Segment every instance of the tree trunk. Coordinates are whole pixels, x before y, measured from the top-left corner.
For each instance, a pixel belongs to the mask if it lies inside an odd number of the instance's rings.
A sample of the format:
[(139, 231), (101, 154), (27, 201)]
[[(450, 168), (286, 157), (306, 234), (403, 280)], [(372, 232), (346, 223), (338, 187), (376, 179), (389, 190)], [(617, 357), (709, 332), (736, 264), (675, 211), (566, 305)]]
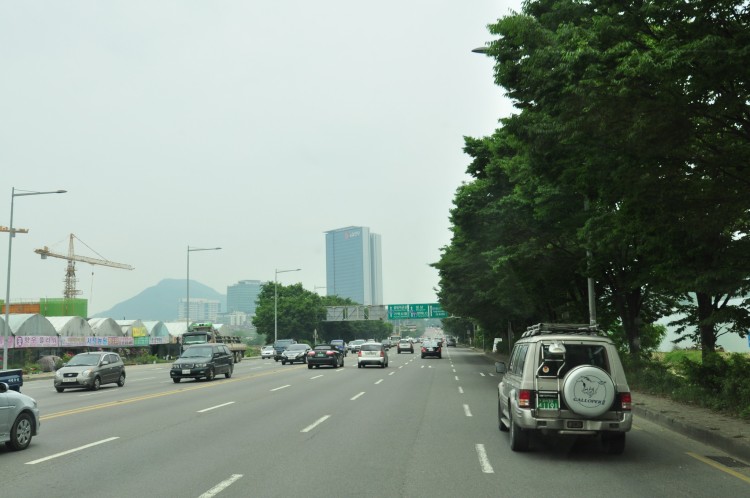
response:
[(705, 360), (708, 355), (715, 353), (716, 345), (716, 335), (715, 328), (711, 319), (715, 310), (713, 304), (711, 295), (701, 292), (696, 292), (696, 297), (698, 305), (698, 314), (697, 318), (698, 324), (698, 329), (701, 342), (702, 358)]
[(631, 357), (640, 357), (641, 351), (640, 330), (639, 325), (641, 321), (639, 320), (642, 299), (641, 298), (641, 289), (637, 288), (626, 293), (616, 292), (613, 288), (613, 299), (624, 328)]

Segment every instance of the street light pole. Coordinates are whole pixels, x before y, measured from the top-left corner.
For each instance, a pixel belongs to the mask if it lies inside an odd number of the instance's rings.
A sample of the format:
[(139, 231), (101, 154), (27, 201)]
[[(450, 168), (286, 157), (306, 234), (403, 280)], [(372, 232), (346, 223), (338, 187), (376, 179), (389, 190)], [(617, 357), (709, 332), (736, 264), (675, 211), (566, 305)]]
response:
[(14, 186), (12, 190), (10, 214), (10, 224), (8, 228), (9, 237), (6, 290), (5, 311), (5, 322), (3, 346), (3, 369), (7, 369), (8, 343), (8, 334), (10, 329), (9, 322), (10, 293), (11, 265), (12, 241), (15, 235), (15, 231), (13, 227), (14, 201), (15, 197), (37, 195), (66, 193), (66, 190), (46, 191), (42, 192), (30, 191), (21, 191), (17, 193)]
[(278, 329), (277, 325), (278, 321), (277, 319), (278, 315), (278, 286), (277, 281), (279, 273), (293, 272), (300, 271), (301, 267), (296, 269), (284, 270), (275, 269), (274, 292), (274, 344), (277, 340), (277, 335)]
[(208, 251), (221, 250), (221, 247), (207, 248), (191, 248), (188, 244), (187, 249), (187, 277), (186, 281), (187, 285), (186, 294), (187, 292), (186, 307), (186, 332), (190, 325), (189, 316), (190, 307), (189, 298), (190, 292), (189, 294), (190, 281), (189, 277), (190, 259), (190, 252), (203, 251)]

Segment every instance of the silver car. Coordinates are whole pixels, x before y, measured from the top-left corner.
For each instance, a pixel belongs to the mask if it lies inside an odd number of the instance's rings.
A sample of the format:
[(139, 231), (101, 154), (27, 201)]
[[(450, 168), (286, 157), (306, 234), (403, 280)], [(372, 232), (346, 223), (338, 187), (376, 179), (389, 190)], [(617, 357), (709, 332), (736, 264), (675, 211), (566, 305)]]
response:
[(40, 427), (40, 418), (37, 403), (33, 398), (9, 389), (8, 383), (0, 383), (0, 442), (4, 442), (11, 450), (22, 450), (28, 447), (33, 436), (38, 434)]
[(117, 353), (103, 351), (95, 352), (79, 353), (61, 368), (56, 371), (54, 379), (54, 386), (57, 392), (62, 392), (67, 388), (86, 388), (97, 391), (102, 384), (115, 383), (120, 387), (124, 386), (126, 376), (124, 363)]
[(383, 368), (388, 367), (388, 354), (385, 348), (381, 343), (369, 342), (362, 344), (358, 353), (358, 368), (362, 368), (370, 364), (377, 365)]

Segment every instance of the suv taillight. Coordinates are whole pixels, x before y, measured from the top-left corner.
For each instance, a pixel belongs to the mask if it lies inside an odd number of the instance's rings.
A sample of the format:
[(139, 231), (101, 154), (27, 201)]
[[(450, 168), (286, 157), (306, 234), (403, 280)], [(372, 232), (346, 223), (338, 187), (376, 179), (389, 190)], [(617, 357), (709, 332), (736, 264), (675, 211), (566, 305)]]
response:
[(380, 357), (384, 357), (385, 355), (383, 350), (381, 350), (380, 353)]
[(362, 353), (360, 349), (357, 354), (359, 358), (360, 357), (362, 356)]
[(619, 394), (619, 398), (622, 411), (631, 411), (632, 407), (632, 400), (630, 392), (623, 392)]
[(533, 396), (532, 395), (533, 391), (529, 390), (520, 390), (518, 393), (518, 406), (521, 408), (531, 408)]

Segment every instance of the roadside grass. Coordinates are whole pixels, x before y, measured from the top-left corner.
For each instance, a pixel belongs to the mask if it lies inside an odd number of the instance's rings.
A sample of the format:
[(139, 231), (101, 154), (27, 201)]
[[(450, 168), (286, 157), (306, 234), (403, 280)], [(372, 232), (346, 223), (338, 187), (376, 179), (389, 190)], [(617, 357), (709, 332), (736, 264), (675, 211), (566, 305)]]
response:
[(704, 362), (699, 351), (673, 351), (668, 353), (653, 353), (649, 358), (635, 360), (625, 355), (623, 359), (630, 387), (635, 390), (657, 395), (665, 396), (682, 403), (704, 407), (715, 411), (745, 419), (750, 421), (750, 355), (734, 353), (718, 353), (710, 356)]

